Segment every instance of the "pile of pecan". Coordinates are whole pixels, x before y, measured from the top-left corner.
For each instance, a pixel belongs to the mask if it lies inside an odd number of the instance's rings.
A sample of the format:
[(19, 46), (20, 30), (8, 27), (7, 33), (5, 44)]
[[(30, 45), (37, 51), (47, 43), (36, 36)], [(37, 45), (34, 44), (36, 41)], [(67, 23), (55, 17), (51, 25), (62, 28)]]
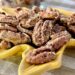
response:
[(50, 61), (55, 59), (56, 55), (56, 52), (65, 44), (70, 40), (71, 36), (71, 34), (74, 38), (73, 34), (75, 34), (75, 14), (71, 15), (73, 16), (68, 16), (68, 17), (62, 14), (57, 10), (50, 8), (49, 7), (44, 10), (39, 8), (40, 7), (34, 6), (32, 9), (27, 12), (27, 11), (21, 8), (17, 8), (14, 10), (18, 13), (17, 14), (13, 16), (11, 15), (9, 15), (3, 12), (0, 13), (0, 40), (1, 40), (0, 44), (0, 48), (5, 49), (11, 48), (12, 46), (20, 44), (30, 44), (32, 46), (36, 47), (36, 49), (32, 51), (29, 52), (26, 56), (26, 62), (30, 63), (31, 64), (42, 64)]

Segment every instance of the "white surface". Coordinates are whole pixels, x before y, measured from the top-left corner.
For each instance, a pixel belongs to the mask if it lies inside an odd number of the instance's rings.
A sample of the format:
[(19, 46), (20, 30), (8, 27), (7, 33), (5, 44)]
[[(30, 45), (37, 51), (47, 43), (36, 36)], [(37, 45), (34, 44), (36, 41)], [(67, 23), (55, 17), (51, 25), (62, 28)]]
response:
[(17, 72), (18, 74), (17, 69), (18, 71), (18, 65), (14, 64), (14, 63), (2, 60), (0, 60), (0, 75), (18, 75)]
[[(75, 75), (75, 58), (73, 58), (69, 56), (64, 55), (63, 58), (63, 63), (61, 68), (53, 71), (47, 72), (46, 72), (43, 74), (41, 75)], [(17, 72), (18, 74), (17, 69), (18, 71), (18, 65), (14, 63), (3, 60), (0, 60), (0, 75), (18, 75)]]

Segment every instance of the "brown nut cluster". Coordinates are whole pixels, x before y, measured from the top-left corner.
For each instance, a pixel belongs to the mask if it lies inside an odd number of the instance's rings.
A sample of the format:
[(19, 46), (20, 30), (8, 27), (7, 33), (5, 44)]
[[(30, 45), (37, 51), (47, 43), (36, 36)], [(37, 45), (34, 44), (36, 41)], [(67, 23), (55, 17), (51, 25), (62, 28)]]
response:
[(32, 38), (33, 42), (36, 46), (40, 46), (44, 44), (49, 40), (51, 31), (52, 29), (52, 25), (51, 21), (47, 20), (43, 23), (43, 21), (41, 19), (36, 25), (34, 28)]
[(26, 58), (26, 62), (30, 63), (31, 64), (41, 64), (49, 62), (54, 59), (55, 59), (56, 55), (55, 52), (57, 52), (65, 43), (69, 41), (70, 37), (70, 35), (66, 32), (66, 36), (62, 34), (65, 33), (65, 31), (62, 33), (58, 33), (61, 35), (55, 39), (51, 40), (50, 40), (43, 46), (33, 50), (34, 51), (29, 52)]
[(41, 64), (46, 63), (50, 61), (55, 59), (56, 55), (56, 52), (65, 44), (70, 40), (71, 36), (71, 35), (75, 34), (75, 25), (74, 27), (75, 21), (75, 17), (74, 13), (73, 15), (68, 17), (59, 12), (59, 11), (48, 7), (47, 9), (43, 10), (36, 6), (34, 7), (33, 8), (29, 10), (21, 8), (16, 8), (15, 10), (17, 14), (15, 16), (9, 15), (5, 13), (0, 13), (0, 42), (1, 40), (0, 44), (0, 48), (5, 49), (13, 47), (15, 45), (21, 44), (25, 44), (26, 43), (31, 45), (32, 46), (36, 47), (36, 49), (30, 52), (26, 55), (26, 62), (30, 63), (31, 64)]
[(33, 51), (29, 52), (29, 53), (26, 57), (26, 62), (30, 63), (31, 64), (37, 64), (35, 65), (40, 64), (41, 64), (49, 62), (54, 59), (55, 59), (55, 52), (52, 52), (50, 48), (48, 46), (48, 48), (45, 46), (38, 48)]

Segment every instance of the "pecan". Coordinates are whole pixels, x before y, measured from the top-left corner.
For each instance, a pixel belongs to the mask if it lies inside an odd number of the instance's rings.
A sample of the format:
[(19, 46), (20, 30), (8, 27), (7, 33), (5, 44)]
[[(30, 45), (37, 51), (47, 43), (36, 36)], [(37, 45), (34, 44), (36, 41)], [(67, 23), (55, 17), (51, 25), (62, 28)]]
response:
[(51, 32), (52, 24), (52, 22), (48, 20), (46, 20), (43, 24), (43, 21), (41, 19), (35, 26), (33, 31), (32, 38), (33, 42), (36, 46), (40, 46), (44, 44), (49, 40), (49, 36)]
[(4, 30), (0, 32), (0, 39), (13, 43), (14, 45), (19, 44), (26, 43), (30, 42), (31, 39), (30, 38), (27, 34), (23, 33), (15, 32)]
[(34, 50), (29, 52), (26, 56), (26, 62), (30, 63), (31, 64), (41, 64), (49, 62), (53, 60), (53, 58), (54, 60), (56, 56), (55, 52), (57, 51), (65, 44), (70, 40), (70, 37), (66, 36), (61, 36), (61, 37), (51, 40), (46, 43), (47, 44), (39, 48), (35, 49)]
[(28, 53), (26, 57), (26, 62), (30, 63), (31, 64), (41, 64), (49, 62), (53, 60), (54, 58), (55, 60), (55, 52), (53, 52), (49, 49), (51, 48), (43, 47), (45, 46), (38, 48)]
[(4, 23), (14, 26), (18, 25), (18, 21), (16, 17), (14, 16), (6, 15), (2, 17), (0, 17), (0, 23)]
[(50, 50), (54, 51), (58, 51), (58, 49), (59, 49), (70, 40), (70, 36), (68, 36), (62, 35), (62, 36), (52, 40), (48, 41), (46, 45), (47, 46), (53, 48)]

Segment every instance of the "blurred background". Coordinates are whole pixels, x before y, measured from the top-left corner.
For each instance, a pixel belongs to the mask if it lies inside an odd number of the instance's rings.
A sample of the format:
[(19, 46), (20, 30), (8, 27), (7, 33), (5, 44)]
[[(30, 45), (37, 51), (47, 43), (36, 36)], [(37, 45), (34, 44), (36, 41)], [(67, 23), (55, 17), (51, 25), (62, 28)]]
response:
[[(68, 10), (75, 11), (75, 0), (0, 0), (0, 7), (6, 6), (13, 7), (22, 6), (20, 7), (24, 6), (30, 8), (35, 5), (39, 6), (41, 8), (45, 8), (49, 6), (52, 7), (64, 9)], [(61, 68), (53, 71), (47, 72), (46, 72), (42, 75), (75, 75), (75, 48), (73, 49), (66, 49), (63, 57), (63, 63)], [(2, 60), (0, 60), (0, 75), (17, 75), (18, 65), (14, 63), (8, 61)]]
[(0, 0), (0, 6), (12, 6), (10, 7), (23, 6), (31, 8), (34, 4), (35, 5), (40, 6), (42, 8), (46, 8), (48, 6), (60, 8), (63, 8), (74, 11), (75, 9), (75, 0)]

